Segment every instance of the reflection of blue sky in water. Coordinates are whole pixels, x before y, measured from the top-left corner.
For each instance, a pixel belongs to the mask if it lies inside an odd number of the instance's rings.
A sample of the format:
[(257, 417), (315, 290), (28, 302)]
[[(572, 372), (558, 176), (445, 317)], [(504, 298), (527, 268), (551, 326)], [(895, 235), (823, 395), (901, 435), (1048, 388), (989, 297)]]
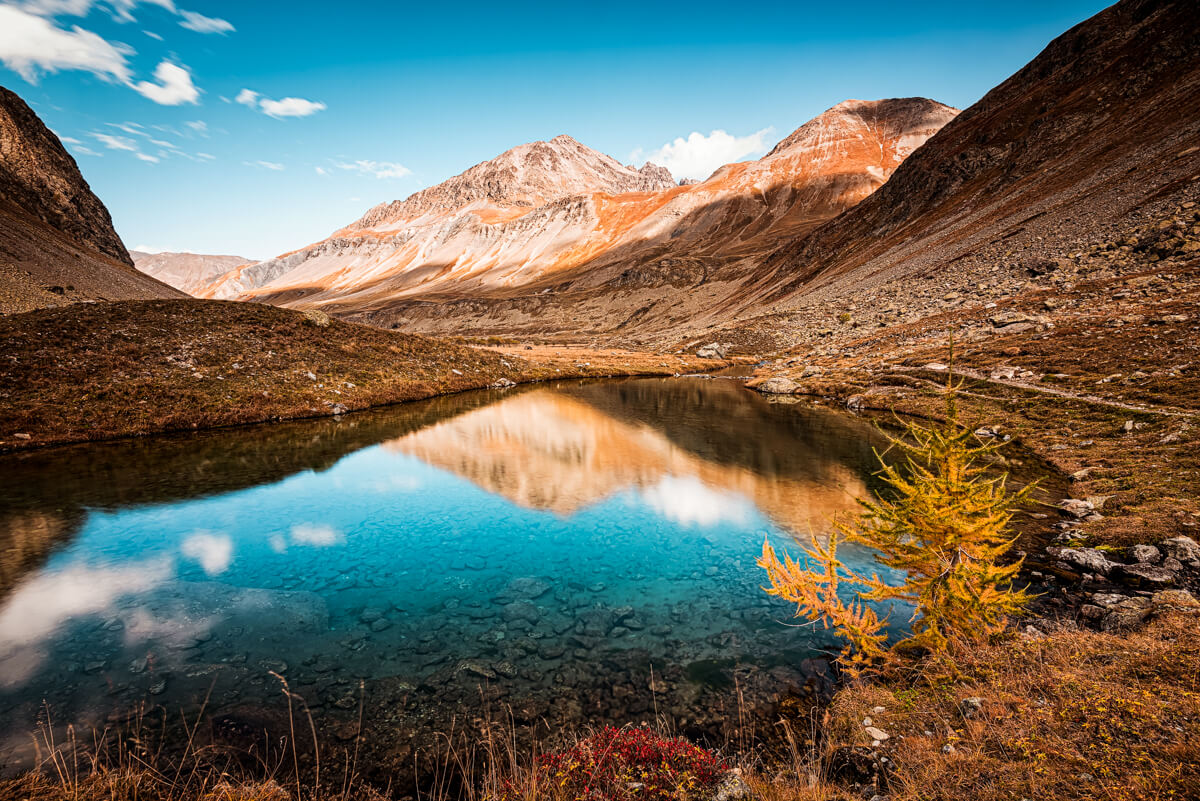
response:
[[(79, 710), (130, 701), (146, 692), (149, 674), (170, 675), (169, 696), (184, 702), (224, 671), (262, 673), (261, 660), (283, 660), (293, 678), (324, 659), (349, 676), (426, 676), (458, 660), (529, 659), (535, 675), (551, 677), (579, 652), (581, 631), (594, 638), (595, 609), (612, 618), (601, 626), (604, 648), (643, 648), (653, 660), (686, 662), (735, 656), (752, 660), (828, 642), (820, 631), (784, 626), (790, 607), (761, 593), (762, 573), (754, 564), (765, 536), (786, 546), (791, 535), (767, 514), (804, 520), (809, 506), (852, 508), (854, 492), (706, 461), (672, 444), (650, 427), (617, 422), (571, 403), (545, 403), (531, 393), (475, 411), (390, 443), (353, 452), (322, 472), (305, 471), (280, 481), (212, 497), (89, 513), (78, 535), (17, 587), (0, 608), (0, 710), (26, 711), (42, 697)], [(563, 639), (565, 647), (549, 658), (504, 649), (526, 637), (541, 647)], [(443, 653), (417, 653), (414, 644), (427, 632), (436, 632)], [(712, 643), (729, 632), (737, 633), (736, 653)], [(870, 559), (847, 552), (847, 562), (865, 565)]]

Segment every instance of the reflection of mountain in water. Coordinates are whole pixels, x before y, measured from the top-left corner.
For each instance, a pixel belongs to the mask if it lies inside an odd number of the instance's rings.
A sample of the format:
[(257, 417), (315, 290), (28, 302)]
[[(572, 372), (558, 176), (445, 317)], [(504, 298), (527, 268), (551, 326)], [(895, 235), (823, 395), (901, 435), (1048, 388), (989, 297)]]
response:
[(348, 454), (383, 441), (462, 476), (521, 505), (566, 514), (624, 489), (639, 489), (650, 503), (670, 514), (713, 515), (700, 505), (735, 507), (749, 499), (782, 524), (798, 530), (816, 526), (864, 492), (861, 477), (871, 472), (873, 430), (846, 416), (807, 407), (770, 405), (732, 381), (689, 379), (634, 379), (467, 393), (352, 415), (340, 421), (329, 419), (62, 447), (0, 458), (0, 598), (28, 571), (41, 564), (54, 547), (71, 539), (91, 509), (110, 510), (217, 495), (277, 481), (304, 470), (324, 471)]
[(770, 405), (728, 381), (636, 381), (537, 389), (461, 415), (389, 442), (386, 446), (459, 475), (522, 506), (569, 514), (628, 488), (638, 490), (648, 503), (672, 519), (697, 521), (731, 516), (749, 500), (780, 524), (798, 532), (823, 529), (829, 518), (852, 508), (868, 492), (862, 477), (871, 458), (872, 428), (828, 412)]
[(25, 572), (40, 565), (54, 547), (70, 540), (85, 520), (88, 509), (110, 510), (211, 496), (278, 481), (305, 470), (324, 471), (350, 453), (488, 403), (502, 396), (497, 392), (472, 392), (396, 406), (338, 420), (327, 418), (317, 420), (69, 446), (9, 455), (0, 459), (0, 599)]

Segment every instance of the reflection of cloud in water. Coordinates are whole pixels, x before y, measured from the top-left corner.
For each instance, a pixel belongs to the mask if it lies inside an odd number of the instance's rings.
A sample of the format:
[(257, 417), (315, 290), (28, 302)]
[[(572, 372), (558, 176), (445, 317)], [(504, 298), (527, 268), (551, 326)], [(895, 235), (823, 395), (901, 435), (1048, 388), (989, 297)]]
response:
[(660, 515), (683, 526), (710, 527), (723, 522), (744, 525), (753, 519), (753, 507), (747, 499), (734, 494), (711, 489), (696, 477), (668, 475), (656, 484), (641, 491), (640, 496), (644, 502)]
[(343, 540), (342, 534), (331, 526), (322, 524), (303, 523), (292, 526), (290, 533), (290, 542), (295, 545), (304, 545), (316, 547), (326, 547), (340, 544)]
[(120, 598), (149, 591), (170, 579), (173, 575), (172, 564), (167, 560), (157, 560), (120, 568), (93, 568), (77, 564), (59, 572), (41, 574), (16, 589), (0, 611), (0, 685), (12, 685), (24, 682), (45, 657), (41, 644), (72, 618), (94, 614), (111, 613)]
[(223, 573), (232, 562), (233, 544), (230, 535), (199, 531), (186, 538), (181, 545), (181, 550), (184, 556), (199, 563), (207, 575), (214, 576)]

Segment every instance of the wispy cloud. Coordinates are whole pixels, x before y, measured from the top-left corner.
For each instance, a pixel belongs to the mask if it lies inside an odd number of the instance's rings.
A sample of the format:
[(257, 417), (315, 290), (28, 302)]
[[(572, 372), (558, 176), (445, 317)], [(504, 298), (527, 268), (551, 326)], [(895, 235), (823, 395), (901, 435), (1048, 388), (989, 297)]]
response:
[(117, 150), (133, 152), (137, 152), (139, 149), (135, 141), (126, 137), (112, 135), (96, 132), (92, 132), (90, 135), (110, 150)]
[(686, 138), (680, 137), (648, 154), (638, 148), (631, 156), (633, 163), (645, 160), (667, 168), (677, 178), (705, 179), (721, 166), (761, 155), (768, 149), (769, 138), (774, 129), (769, 127), (745, 136), (734, 136), (723, 130), (715, 130), (706, 136), (698, 132), (693, 132)]
[(226, 34), (235, 30), (234, 26), (227, 20), (209, 17), (198, 13), (184, 10), (179, 12), (183, 19), (179, 24), (186, 29), (201, 33), (213, 33)]
[[(334, 166), (341, 170), (354, 172), (380, 179), (398, 179), (409, 175), (413, 172), (403, 165), (395, 162), (379, 162), (368, 160), (357, 160), (352, 162), (335, 162)], [(319, 173), (321, 168), (317, 168)]]
[(248, 161), (242, 162), (248, 166), (255, 166), (274, 171), (282, 171), (286, 168), (284, 164), (262, 160), (258, 160), (254, 161)]
[(141, 152), (134, 153), (134, 157), (142, 161), (156, 164), (160, 162), (160, 158), (158, 157)]
[(253, 90), (244, 87), (235, 98), (235, 102), (243, 105), (277, 119), (293, 117), (306, 117), (328, 108), (324, 103), (297, 97), (286, 97), (278, 100), (265, 97)]
[(208, 129), (207, 123), (201, 120), (196, 120), (194, 121), (188, 121), (183, 124), (197, 134), (207, 137)]

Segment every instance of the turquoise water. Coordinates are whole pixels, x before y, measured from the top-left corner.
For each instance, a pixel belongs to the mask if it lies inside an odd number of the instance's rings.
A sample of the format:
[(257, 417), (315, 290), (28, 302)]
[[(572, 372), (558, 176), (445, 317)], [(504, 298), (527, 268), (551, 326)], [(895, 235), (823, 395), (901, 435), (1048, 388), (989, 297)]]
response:
[[(0, 460), (0, 544), (4, 545), (0, 609), (0, 714), (7, 757), (17, 760), (40, 713), (59, 723), (93, 726), (121, 720), (137, 707), (194, 708), (207, 696), (214, 738), (236, 740), (280, 724), (280, 675), (313, 711), (317, 725), (335, 741), (362, 726), (391, 735), (371, 758), (380, 764), (410, 760), (412, 743), (497, 703), (519, 724), (561, 725), (669, 717), (680, 727), (715, 733), (728, 725), (735, 702), (766, 714), (787, 693), (817, 692), (829, 682), (821, 655), (832, 645), (823, 630), (793, 625), (789, 606), (765, 595), (755, 561), (765, 537), (784, 547), (868, 493), (875, 431), (852, 417), (808, 406), (771, 404), (731, 380), (698, 378), (574, 383), (465, 395), (329, 420), (68, 448)], [(848, 552), (851, 565), (869, 564), (869, 554)]]

